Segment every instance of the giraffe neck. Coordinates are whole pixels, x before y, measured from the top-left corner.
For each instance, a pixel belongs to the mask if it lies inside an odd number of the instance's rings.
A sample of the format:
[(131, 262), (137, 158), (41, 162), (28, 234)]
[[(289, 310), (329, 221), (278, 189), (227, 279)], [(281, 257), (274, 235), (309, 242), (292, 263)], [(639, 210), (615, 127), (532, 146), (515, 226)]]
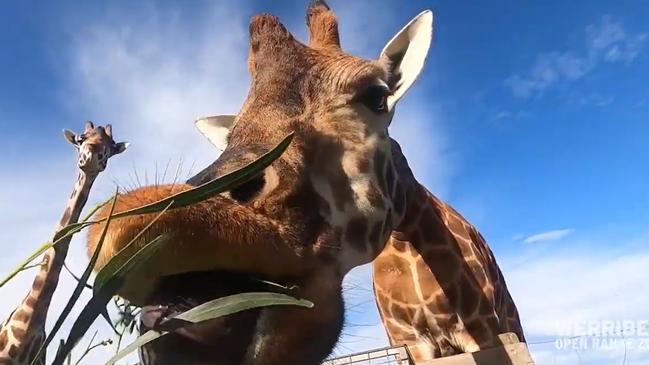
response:
[[(58, 283), (59, 275), (64, 263), (68, 250), (71, 237), (66, 237), (55, 246), (47, 251), (41, 264), (40, 271), (34, 281), (32, 286), (32, 290), (29, 295), (36, 299), (36, 303), (34, 307), (36, 313), (43, 313), (44, 318)], [(53, 240), (59, 239), (59, 233), (62, 228), (70, 224), (77, 223), (82, 210), (87, 201), (90, 189), (97, 175), (89, 175), (79, 169), (78, 178), (56, 230)], [(43, 283), (40, 290), (37, 289), (41, 282)]]
[(395, 330), (389, 336), (393, 343), (395, 338), (412, 339), (416, 343), (436, 344), (436, 355), (473, 351), (496, 345), (499, 341), (497, 335), (506, 332), (515, 332), (520, 339), (524, 339), (517, 311), (491, 250), (478, 231), (471, 224), (452, 208), (438, 199), (416, 180), (398, 144), (392, 141), (392, 159), (405, 193), (405, 212), (401, 221), (397, 225), (385, 250), (375, 262), (375, 290), (380, 291), (377, 300), (386, 328)]
[[(23, 301), (14, 311), (0, 330), (0, 363), (7, 358), (11, 359), (18, 358), (25, 360), (24, 364), (29, 364), (32, 360), (23, 353), (35, 356), (36, 352), (44, 340), (44, 331), (47, 313), (55, 290), (57, 286), (60, 274), (68, 249), (71, 237), (66, 237), (55, 246), (46, 252), (40, 266), (39, 271), (34, 280), (31, 289)], [(80, 170), (74, 190), (69, 199), (64, 213), (58, 225), (53, 241), (59, 238), (60, 229), (69, 224), (76, 223), (87, 200), (90, 189), (97, 175), (89, 175)], [(14, 364), (23, 364), (23, 362), (18, 362)]]

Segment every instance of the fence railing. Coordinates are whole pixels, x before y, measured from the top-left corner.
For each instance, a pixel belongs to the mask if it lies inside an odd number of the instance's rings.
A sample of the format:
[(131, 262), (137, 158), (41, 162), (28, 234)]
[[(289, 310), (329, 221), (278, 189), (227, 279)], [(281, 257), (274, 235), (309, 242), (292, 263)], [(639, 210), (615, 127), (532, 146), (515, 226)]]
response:
[(399, 346), (373, 350), (365, 352), (348, 355), (327, 360), (321, 365), (534, 365), (526, 344), (519, 341), (518, 337), (513, 333), (507, 333), (499, 335), (503, 346), (491, 348), (476, 352), (460, 354), (452, 356), (424, 361), (420, 361), (415, 363), (411, 356), (407, 346)]
[(321, 364), (324, 365), (415, 365), (406, 346), (398, 346), (396, 347), (389, 347), (360, 353), (352, 354), (327, 360)]

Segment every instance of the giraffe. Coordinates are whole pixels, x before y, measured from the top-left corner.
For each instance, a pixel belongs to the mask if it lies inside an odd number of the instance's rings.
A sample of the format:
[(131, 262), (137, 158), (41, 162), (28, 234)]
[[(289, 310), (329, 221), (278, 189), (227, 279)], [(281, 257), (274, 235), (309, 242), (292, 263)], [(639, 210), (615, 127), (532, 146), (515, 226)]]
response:
[(398, 144), (395, 140), (392, 151), (400, 180), (407, 186), (406, 214), (400, 225), (395, 228), (385, 249), (373, 262), (373, 277), (374, 291), (381, 318), (392, 345), (407, 345), (415, 363), (460, 353), (473, 352), (497, 346), (501, 343), (498, 335), (509, 332), (516, 334), (521, 342), (525, 340), (517, 309), (507, 289), (504, 278), (488, 245), (478, 230), (449, 205), (444, 203), (417, 182)]
[[(183, 184), (144, 186), (119, 195), (114, 210), (119, 212), (159, 200), (201, 184), (254, 160), (289, 133), (294, 133), (293, 142), (276, 162), (241, 186), (197, 204), (167, 211), (142, 236), (136, 236), (154, 219), (151, 214), (120, 218), (110, 224), (94, 270), (99, 270), (130, 241), (137, 249), (162, 232), (170, 235), (172, 241), (129, 274), (118, 294), (144, 309), (142, 323), (145, 328), (186, 309), (223, 294), (245, 291), (256, 285), (246, 280), (246, 275), (285, 284), (291, 294), (314, 302), (313, 309), (286, 307), (266, 308), (243, 314), (242, 323), (229, 317), (173, 331), (163, 346), (144, 348), (143, 364), (288, 364), (317, 365), (331, 352), (343, 327), (344, 309), (341, 292), (342, 277), (353, 268), (371, 262), (384, 248), (392, 231), (401, 225), (406, 213), (407, 189), (396, 169), (388, 129), (395, 106), (413, 84), (422, 69), (432, 37), (432, 12), (421, 12), (388, 42), (377, 60), (364, 60), (341, 51), (336, 16), (323, 0), (312, 1), (307, 9), (308, 45), (298, 42), (276, 17), (264, 13), (251, 20), (248, 68), (252, 76), (249, 94), (237, 116), (209, 118), (202, 123), (224, 149), (216, 161)], [(89, 229), (88, 254), (93, 254), (103, 223)], [(107, 209), (97, 212), (97, 218), (106, 217)]]
[[(55, 246), (46, 251), (38, 272), (26, 297), (13, 311), (0, 329), (0, 365), (31, 365), (34, 359), (46, 338), (45, 327), (48, 309), (55, 291), (68, 249), (71, 237), (66, 237)], [(84, 133), (77, 135), (68, 130), (64, 130), (64, 136), (78, 151), (77, 165), (79, 170), (77, 180), (71, 195), (67, 202), (65, 211), (57, 226), (53, 242), (60, 238), (60, 230), (68, 224), (76, 223), (85, 204), (92, 186), (99, 173), (105, 169), (109, 158), (122, 152), (129, 146), (126, 142), (115, 143), (112, 136), (112, 129), (111, 125), (95, 127), (92, 122), (86, 122)], [(36, 364), (45, 365), (45, 355), (43, 351)]]

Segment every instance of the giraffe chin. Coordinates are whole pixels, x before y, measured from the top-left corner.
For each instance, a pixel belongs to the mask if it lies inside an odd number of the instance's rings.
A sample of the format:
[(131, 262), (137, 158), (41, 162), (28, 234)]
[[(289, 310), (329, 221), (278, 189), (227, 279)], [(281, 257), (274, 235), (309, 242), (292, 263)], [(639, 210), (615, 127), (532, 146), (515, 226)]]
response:
[[(188, 326), (148, 344), (140, 349), (141, 362), (151, 365), (156, 364), (205, 364), (218, 358), (221, 364), (237, 364), (241, 363), (253, 338), (254, 330), (261, 311), (254, 309)], [(170, 276), (160, 279), (158, 286), (147, 301), (147, 305), (142, 308), (140, 333), (143, 333), (154, 328), (162, 321), (213, 299), (244, 292), (267, 291), (266, 285), (248, 275), (222, 271), (194, 272)]]
[[(320, 310), (299, 309), (276, 307), (249, 310), (180, 328), (167, 335), (140, 348), (140, 360), (143, 365), (185, 364), (189, 365), (290, 364), (318, 365), (332, 350), (342, 329), (343, 305), (341, 295), (334, 295), (324, 303), (319, 303)], [(277, 292), (292, 295), (296, 294), (277, 286), (268, 284), (248, 274), (223, 271), (207, 271), (180, 274), (162, 278), (142, 309), (140, 333), (159, 327), (161, 322), (198, 305), (217, 298), (244, 292)], [(300, 339), (305, 350), (296, 351), (296, 338)]]

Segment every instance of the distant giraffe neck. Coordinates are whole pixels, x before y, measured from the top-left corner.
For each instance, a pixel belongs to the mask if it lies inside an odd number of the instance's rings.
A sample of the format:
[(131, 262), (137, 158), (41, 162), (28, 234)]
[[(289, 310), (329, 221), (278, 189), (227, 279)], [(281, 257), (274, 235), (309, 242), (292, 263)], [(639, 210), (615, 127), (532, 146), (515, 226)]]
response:
[(455, 210), (435, 197), (415, 179), (398, 145), (395, 141), (392, 150), (395, 167), (406, 192), (406, 205), (404, 218), (394, 231), (385, 249), (374, 262), (374, 283), (378, 306), (392, 344), (408, 344), (429, 353), (418, 354), (418, 361), (463, 352), (469, 352), (497, 345), (499, 341), (497, 335), (504, 332), (514, 332), (524, 341), (516, 308), (507, 290), (504, 280), (492, 253), (480, 233)]
[[(31, 363), (32, 359), (38, 351), (45, 339), (45, 324), (48, 310), (59, 279), (71, 238), (66, 236), (54, 247), (49, 249), (45, 254), (38, 273), (27, 296), (13, 312), (0, 330), (0, 364), (22, 365)], [(64, 213), (58, 225), (53, 241), (60, 238), (59, 230), (69, 224), (76, 223), (87, 200), (89, 192), (97, 174), (87, 174), (80, 169), (78, 178), (74, 189), (69, 199)], [(45, 356), (43, 354), (39, 363), (44, 363)]]

